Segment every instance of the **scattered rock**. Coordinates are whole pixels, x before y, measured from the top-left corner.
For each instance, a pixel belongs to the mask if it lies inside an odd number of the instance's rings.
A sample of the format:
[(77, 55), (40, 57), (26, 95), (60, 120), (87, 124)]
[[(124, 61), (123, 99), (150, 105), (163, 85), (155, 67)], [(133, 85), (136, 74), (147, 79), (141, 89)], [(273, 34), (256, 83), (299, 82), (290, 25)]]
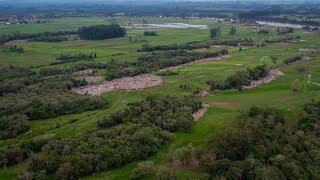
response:
[(94, 70), (95, 69), (85, 69), (87, 70), (78, 71), (73, 73), (73, 75), (80, 76), (90, 75), (93, 74)]
[(274, 69), (270, 70), (268, 75), (264, 78), (259, 80), (252, 81), (250, 85), (248, 86), (244, 86), (243, 89), (246, 89), (244, 90), (255, 88), (259, 86), (264, 84), (269, 83), (274, 80), (278, 78), (279, 77), (285, 75), (282, 72), (277, 69)]
[(205, 91), (201, 91), (193, 95), (196, 97), (206, 97), (211, 96), (213, 95), (209, 92)]
[(192, 116), (194, 117), (195, 121), (199, 120), (208, 110), (210, 106), (207, 104), (203, 104), (203, 107), (196, 112), (195, 113), (194, 112)]
[(80, 94), (85, 94), (87, 93), (93, 95), (100, 95), (104, 93), (109, 92), (123, 90), (137, 90), (142, 89), (149, 88), (161, 85), (164, 81), (160, 77), (152, 75), (151, 75), (144, 74), (132, 77), (127, 77), (111, 80), (113, 81), (105, 81), (103, 84), (99, 85), (89, 85), (71, 89), (74, 91)]
[(11, 40), (13, 41), (6, 42), (5, 45), (14, 45), (18, 43), (28, 42), (26, 41), (28, 40)]
[(100, 76), (87, 76), (83, 78), (85, 78), (85, 79), (89, 84), (93, 82), (102, 81), (104, 80), (104, 78)]

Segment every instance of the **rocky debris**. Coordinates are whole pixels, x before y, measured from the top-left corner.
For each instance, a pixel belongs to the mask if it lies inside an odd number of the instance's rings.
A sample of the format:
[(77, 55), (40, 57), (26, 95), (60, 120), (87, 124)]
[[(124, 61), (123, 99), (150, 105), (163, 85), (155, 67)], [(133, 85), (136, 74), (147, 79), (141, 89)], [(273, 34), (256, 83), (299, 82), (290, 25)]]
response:
[(85, 82), (88, 82), (90, 85), (90, 83), (99, 81), (103, 81), (105, 79), (103, 77), (99, 76), (87, 76), (83, 78), (87, 81)]
[(230, 55), (224, 55), (222, 56), (221, 56), (210, 58), (201, 59), (197, 60), (187, 63), (176, 66), (169, 67), (159, 70), (160, 71), (164, 71), (177, 69), (183, 67), (189, 66), (200, 63), (207, 62), (211, 62), (220, 60), (225, 59), (231, 57)]
[(243, 89), (245, 90), (255, 88), (261, 85), (269, 83), (274, 80), (278, 78), (279, 77), (284, 75), (284, 73), (283, 73), (277, 69), (272, 69), (268, 72), (270, 73), (264, 78), (259, 80), (252, 81), (250, 85), (248, 86), (244, 86)]
[(226, 45), (213, 45), (209, 47), (211, 48), (224, 49), (230, 47)]
[(89, 85), (71, 89), (79, 94), (83, 94), (100, 95), (104, 93), (109, 92), (123, 90), (137, 90), (142, 89), (149, 88), (161, 85), (164, 81), (160, 77), (152, 75), (144, 74), (132, 77), (127, 77), (111, 80), (113, 81), (105, 81), (103, 84), (99, 85)]
[(203, 104), (201, 109), (200, 109), (194, 113), (193, 114), (192, 116), (194, 117), (195, 121), (199, 120), (208, 110), (210, 106), (207, 104)]
[(206, 91), (201, 91), (193, 95), (196, 97), (205, 97), (212, 96), (212, 94), (210, 92)]
[(5, 45), (14, 45), (18, 43), (28, 42), (26, 41), (28, 40), (11, 40), (13, 41), (6, 42)]
[(73, 75), (79, 76), (83, 76), (92, 74), (94, 71), (94, 69), (85, 69), (87, 70), (78, 71), (73, 73)]

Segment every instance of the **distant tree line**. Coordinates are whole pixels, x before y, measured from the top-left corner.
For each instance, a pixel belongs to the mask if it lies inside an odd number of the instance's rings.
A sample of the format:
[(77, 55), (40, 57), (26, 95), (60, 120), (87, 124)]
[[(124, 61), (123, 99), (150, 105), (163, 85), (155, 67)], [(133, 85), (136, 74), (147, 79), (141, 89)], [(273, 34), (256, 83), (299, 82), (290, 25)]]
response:
[(298, 24), (308, 26), (320, 26), (320, 21), (309, 20), (303, 19), (305, 20), (291, 19), (287, 17), (272, 17), (268, 16), (270, 17), (264, 17), (258, 18), (261, 20), (277, 22), (285, 23)]
[(200, 42), (191, 42), (183, 44), (176, 44), (164, 45), (150, 46), (152, 45), (146, 43), (142, 45), (142, 47), (136, 51), (140, 52), (148, 52), (166, 50), (185, 50), (183, 49), (189, 50), (198, 49), (209, 48), (214, 45), (218, 45), (235, 46), (240, 46), (238, 45), (245, 46), (254, 46), (256, 42), (251, 38), (246, 38), (244, 39), (239, 39), (227, 41), (220, 41)]
[[(201, 107), (201, 102), (195, 100), (190, 97), (186, 97), (165, 96), (163, 97), (150, 97), (143, 101), (129, 105), (126, 109), (104, 118), (98, 123), (99, 130), (94, 130), (87, 134), (83, 134), (69, 139), (57, 139), (53, 138), (43, 146), (42, 142), (38, 147), (42, 146), (40, 153), (34, 154), (30, 159), (28, 166), (27, 171), (20, 174), (19, 178), (24, 179), (29, 176), (36, 177), (44, 177), (51, 176), (58, 179), (75, 179), (95, 173), (104, 171), (124, 165), (137, 160), (143, 160), (156, 153), (174, 137), (173, 132), (180, 131), (189, 131), (194, 123), (192, 113)], [(112, 126), (120, 123), (122, 126)]]
[(78, 34), (81, 39), (94, 40), (100, 40), (107, 39), (124, 37), (126, 34), (126, 29), (121, 27), (119, 24), (112, 24), (110, 25), (97, 25), (93, 26), (83, 27), (78, 30)]
[(258, 80), (267, 76), (268, 74), (268, 70), (266, 66), (257, 66), (256, 68), (244, 70), (242, 71), (238, 71), (231, 75), (227, 77), (224, 81), (220, 81), (212, 80), (207, 81), (207, 84), (209, 84), (212, 91), (215, 90), (237, 89), (241, 90), (243, 86), (247, 86), (251, 84), (251, 81), (256, 80)]
[(27, 34), (23, 34), (19, 32), (15, 32), (7, 34), (4, 34), (0, 35), (0, 44), (15, 40), (24, 40), (37, 41), (54, 42), (58, 42), (66, 40), (66, 38), (65, 36), (77, 34), (77, 32), (75, 31), (61, 31), (57, 32), (47, 32), (39, 33)]

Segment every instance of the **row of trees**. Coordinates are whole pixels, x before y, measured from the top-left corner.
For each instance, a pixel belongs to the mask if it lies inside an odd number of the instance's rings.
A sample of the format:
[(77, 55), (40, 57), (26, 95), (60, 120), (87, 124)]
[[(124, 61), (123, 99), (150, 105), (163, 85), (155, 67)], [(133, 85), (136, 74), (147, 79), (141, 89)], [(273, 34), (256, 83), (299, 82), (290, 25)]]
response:
[(57, 42), (62, 41), (66, 39), (66, 36), (71, 35), (77, 34), (77, 32), (75, 31), (61, 31), (57, 32), (47, 32), (39, 33), (27, 34), (23, 34), (19, 32), (15, 32), (7, 34), (4, 34), (0, 35), (0, 44), (15, 40), (23, 40), (40, 41)]
[(0, 49), (0, 51), (4, 53), (9, 52), (25, 53), (24, 52), (24, 51), (23, 47), (19, 47), (15, 45), (8, 45), (10, 46), (5, 46)]
[(284, 63), (288, 65), (302, 60), (305, 58), (306, 58), (306, 56), (301, 54), (302, 55), (299, 55), (289, 58), (284, 61)]
[(173, 137), (172, 131), (181, 130), (189, 130), (194, 122), (191, 113), (201, 107), (201, 102), (194, 100), (190, 97), (183, 97), (165, 96), (163, 97), (151, 97), (142, 102), (133, 104), (124, 110), (112, 115), (112, 119), (122, 119), (120, 126), (104, 125), (104, 120), (101, 121), (98, 126), (101, 130), (94, 130), (89, 133), (77, 136), (71, 139), (55, 139), (51, 140), (41, 148), (41, 153), (35, 154), (31, 157), (28, 165), (27, 172), (21, 173), (20, 178), (23, 179), (30, 176), (34, 178), (40, 176), (44, 178), (49, 175), (58, 179), (76, 179), (97, 172), (105, 171), (137, 160), (142, 160), (158, 152), (161, 147), (170, 141)]
[(253, 69), (249, 69), (241, 71), (238, 71), (233, 74), (229, 76), (223, 81), (219, 81), (213, 80), (207, 81), (207, 84), (209, 84), (211, 90), (218, 90), (235, 89), (239, 89), (241, 90), (243, 86), (247, 86), (250, 85), (251, 81), (256, 80), (258, 80), (267, 76), (268, 74), (268, 70), (266, 66), (257, 66), (257, 67)]
[(122, 28), (119, 24), (113, 24), (109, 25), (97, 25), (93, 26), (83, 27), (78, 30), (78, 34), (81, 39), (94, 40), (100, 40), (113, 38), (117, 38), (124, 37), (126, 34), (126, 29)]
[(94, 51), (94, 53), (85, 54), (87, 53), (83, 53), (79, 52), (81, 53), (67, 53), (61, 54), (55, 59), (60, 60), (66, 62), (71, 62), (83, 60), (92, 60), (97, 57), (97, 55)]
[(227, 41), (221, 41), (201, 42), (191, 42), (183, 44), (177, 44), (163, 45), (151, 46), (151, 45), (147, 43), (143, 44), (141, 48), (137, 50), (139, 51), (137, 52), (148, 52), (166, 50), (189, 50), (198, 49), (209, 48), (214, 45), (218, 45), (235, 46), (254, 46), (256, 42), (251, 38), (247, 38), (243, 39), (239, 39)]

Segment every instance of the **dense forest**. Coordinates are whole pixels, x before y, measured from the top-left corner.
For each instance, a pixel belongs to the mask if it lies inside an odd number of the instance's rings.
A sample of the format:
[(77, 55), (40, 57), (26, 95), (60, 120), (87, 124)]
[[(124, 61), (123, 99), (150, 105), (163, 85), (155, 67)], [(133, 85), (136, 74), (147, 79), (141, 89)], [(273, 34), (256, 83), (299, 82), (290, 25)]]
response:
[(78, 34), (81, 39), (94, 40), (100, 40), (107, 39), (124, 37), (126, 34), (126, 30), (123, 28), (118, 24), (112, 24), (110, 25), (97, 25), (93, 26), (83, 27), (78, 30)]
[(62, 115), (78, 113), (107, 107), (107, 103), (103, 98), (86, 95), (80, 95), (70, 92), (71, 88), (85, 85), (86, 81), (83, 79), (76, 79), (70, 74), (64, 74), (51, 77), (43, 77), (40, 73), (36, 73), (26, 68), (11, 66), (0, 68), (0, 119), (1, 123), (0, 128), (0, 139), (5, 139), (12, 138), (24, 133), (30, 129), (29, 120), (43, 119), (55, 117)]
[[(28, 177), (42, 179), (49, 175), (53, 175), (58, 179), (75, 179), (97, 172), (103, 171), (123, 165), (136, 160), (143, 160), (159, 151), (161, 147), (169, 142), (174, 137), (173, 132), (180, 131), (189, 131), (194, 123), (192, 113), (201, 107), (201, 102), (188, 97), (162, 96), (164, 97), (150, 97), (143, 101), (128, 105), (126, 109), (115, 113), (108, 117), (103, 118), (98, 124), (99, 129), (70, 139), (61, 139), (54, 136), (44, 137), (40, 139), (33, 140), (18, 147), (0, 151), (0, 156), (7, 159), (9, 165), (19, 162), (26, 158), (30, 157), (30, 161), (28, 167), (28, 171), (20, 174), (19, 179), (25, 179)], [(40, 151), (40, 153), (29, 156), (30, 153)], [(122, 126), (113, 126), (120, 123)]]
[(304, 106), (305, 114), (301, 116), (297, 126), (289, 126), (283, 115), (280, 114), (278, 110), (270, 108), (264, 108), (252, 107), (248, 112), (244, 113), (233, 123), (219, 130), (209, 138), (206, 149), (201, 156), (201, 164), (212, 177), (231, 179), (320, 179), (319, 151), (320, 147), (319, 142), (320, 138), (319, 134), (320, 116), (319, 112), (320, 102), (313, 101)]
[(319, 142), (320, 138), (319, 134), (320, 116), (320, 101), (313, 101), (303, 106), (304, 112), (300, 114), (298, 122), (293, 126), (290, 124), (290, 120), (282, 115), (278, 109), (266, 107), (262, 108), (258, 107), (252, 107), (247, 111), (241, 113), (236, 119), (232, 120), (226, 125), (210, 135), (206, 140), (204, 144), (196, 147), (191, 144), (177, 148), (171, 148), (168, 153), (166, 159), (167, 163), (159, 167), (155, 166), (154, 161), (147, 161), (138, 163), (137, 167), (132, 170), (131, 176), (133, 179), (147, 177), (154, 173), (159, 179), (175, 179), (177, 167), (194, 167), (196, 162), (198, 167), (205, 171), (209, 175), (205, 179), (249, 180), (260, 179), (320, 179), (319, 151), (320, 147)]

